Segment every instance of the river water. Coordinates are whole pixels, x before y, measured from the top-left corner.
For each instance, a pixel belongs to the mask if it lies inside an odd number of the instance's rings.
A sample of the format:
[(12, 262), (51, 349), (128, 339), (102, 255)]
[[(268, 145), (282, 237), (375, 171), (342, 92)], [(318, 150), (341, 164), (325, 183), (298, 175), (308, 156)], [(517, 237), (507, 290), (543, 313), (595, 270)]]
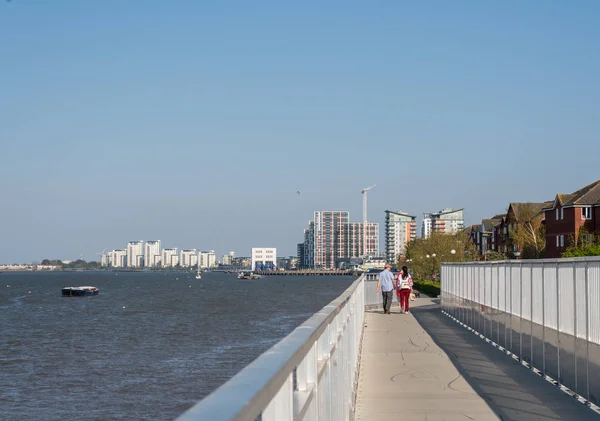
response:
[[(239, 281), (234, 274), (206, 273), (197, 281), (192, 272), (36, 272), (8, 273), (0, 273), (0, 420), (20, 421), (149, 420), (172, 420), (212, 391), (344, 291), (353, 281), (353, 277), (300, 277), (274, 276), (252, 281)], [(100, 288), (100, 295), (92, 297), (61, 297), (62, 286), (92, 285)]]

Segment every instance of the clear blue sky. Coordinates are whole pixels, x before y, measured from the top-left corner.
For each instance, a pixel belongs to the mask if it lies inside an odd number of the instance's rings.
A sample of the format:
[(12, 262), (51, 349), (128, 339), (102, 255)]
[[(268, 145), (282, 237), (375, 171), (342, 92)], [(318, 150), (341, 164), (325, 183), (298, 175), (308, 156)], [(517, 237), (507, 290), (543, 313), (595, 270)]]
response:
[(199, 248), (248, 255), (251, 246), (276, 246), (280, 254), (294, 254), (304, 227), (317, 209), (349, 210), (352, 219), (361, 219), (361, 188), (377, 183), (369, 197), (370, 219), (383, 224), (385, 209), (404, 210), (416, 215), (446, 207), (465, 207), (467, 224), (504, 211), (510, 201), (543, 201), (600, 179), (600, 1), (336, 1), (326, 2), (155, 0), (14, 0), (0, 4), (0, 263), (27, 262), (44, 258), (74, 259), (81, 253), (90, 261), (105, 248), (123, 248), (129, 240), (161, 239), (164, 246)]

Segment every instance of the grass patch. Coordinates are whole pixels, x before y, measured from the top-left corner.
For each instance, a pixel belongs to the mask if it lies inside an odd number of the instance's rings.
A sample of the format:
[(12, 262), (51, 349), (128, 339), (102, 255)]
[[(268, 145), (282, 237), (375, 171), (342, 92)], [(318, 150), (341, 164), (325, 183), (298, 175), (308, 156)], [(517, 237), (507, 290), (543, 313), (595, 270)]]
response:
[(414, 280), (413, 283), (414, 289), (424, 293), (433, 297), (437, 297), (441, 294), (440, 289), (440, 283), (429, 280)]

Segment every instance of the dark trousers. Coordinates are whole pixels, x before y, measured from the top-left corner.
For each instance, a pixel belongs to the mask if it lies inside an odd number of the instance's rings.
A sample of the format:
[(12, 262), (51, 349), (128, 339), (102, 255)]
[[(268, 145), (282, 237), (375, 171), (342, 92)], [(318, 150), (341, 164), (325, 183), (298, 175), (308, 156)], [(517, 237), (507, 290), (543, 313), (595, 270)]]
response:
[(393, 299), (393, 291), (390, 291), (386, 292), (382, 291), (383, 302), (383, 306), (384, 312), (386, 312), (390, 311), (391, 306)]

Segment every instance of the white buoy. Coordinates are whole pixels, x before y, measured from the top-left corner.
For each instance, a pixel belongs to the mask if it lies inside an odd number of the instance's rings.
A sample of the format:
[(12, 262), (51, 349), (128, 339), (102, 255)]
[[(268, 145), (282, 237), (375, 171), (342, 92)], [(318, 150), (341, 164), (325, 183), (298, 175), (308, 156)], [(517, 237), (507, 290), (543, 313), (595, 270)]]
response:
[(7, 288), (10, 288), (10, 285), (6, 285)]
[(29, 292), (28, 290), (28, 294), (31, 294), (32, 293), (31, 289)]
[(123, 310), (124, 309), (127, 307), (123, 306)]

